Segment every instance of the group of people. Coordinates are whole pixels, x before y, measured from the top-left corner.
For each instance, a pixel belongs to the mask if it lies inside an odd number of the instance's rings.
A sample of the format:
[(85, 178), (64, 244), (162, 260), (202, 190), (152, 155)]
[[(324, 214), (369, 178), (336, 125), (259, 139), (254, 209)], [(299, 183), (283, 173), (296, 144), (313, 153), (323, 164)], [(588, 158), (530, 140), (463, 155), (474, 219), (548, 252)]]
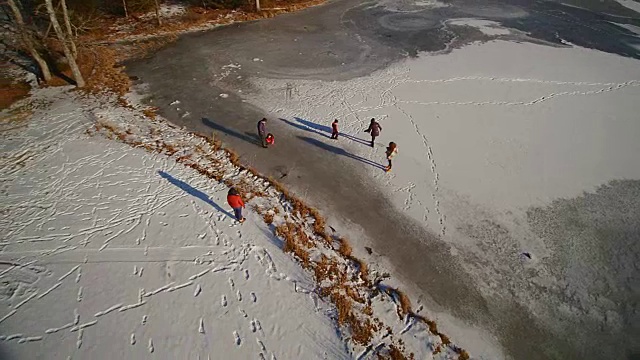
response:
[[(369, 127), (363, 131), (371, 134), (371, 141), (370, 146), (374, 148), (376, 137), (380, 136), (382, 129), (381, 125), (372, 117)], [(390, 142), (385, 151), (386, 157), (388, 161), (388, 165), (385, 169), (386, 172), (390, 172), (392, 167), (392, 159), (398, 152), (397, 146), (395, 142)], [(338, 121), (339, 120), (335, 119), (332, 124), (332, 132), (331, 139), (337, 140), (339, 135), (338, 125)]]
[[(238, 222), (243, 223), (245, 219), (242, 214), (242, 211), (245, 205), (237, 189), (231, 188), (228, 193), (227, 200), (228, 204), (233, 208), (235, 217)], [(275, 138), (272, 133), (268, 133), (266, 128), (267, 120), (266, 118), (262, 118), (257, 124), (258, 133), (262, 146), (265, 148), (275, 143)], [(381, 125), (372, 117), (369, 127), (364, 132), (370, 133), (371, 139), (370, 147), (375, 147), (375, 139), (379, 136), (382, 129)], [(385, 154), (389, 164), (385, 168), (385, 172), (390, 172), (392, 167), (392, 160), (399, 151), (395, 142), (390, 142), (386, 149)], [(339, 136), (338, 120), (336, 118), (332, 123), (332, 130), (331, 139), (337, 140)]]

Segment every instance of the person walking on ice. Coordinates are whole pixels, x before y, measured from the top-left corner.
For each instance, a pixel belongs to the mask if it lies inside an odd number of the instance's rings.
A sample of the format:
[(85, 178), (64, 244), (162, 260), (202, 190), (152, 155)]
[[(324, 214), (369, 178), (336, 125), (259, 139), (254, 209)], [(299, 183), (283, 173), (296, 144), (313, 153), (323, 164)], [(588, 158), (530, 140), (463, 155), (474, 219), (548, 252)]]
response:
[(396, 143), (392, 142), (390, 142), (388, 147), (387, 148), (385, 153), (387, 157), (388, 163), (388, 165), (385, 170), (386, 172), (390, 172), (392, 167), (392, 159), (398, 153), (398, 149)]
[(372, 139), (371, 140), (371, 147), (374, 147), (375, 138), (379, 136), (380, 135), (380, 131), (382, 131), (382, 128), (378, 122), (377, 123), (373, 117), (370, 124), (368, 128), (368, 129), (364, 131), (370, 133)]
[(339, 133), (338, 128), (338, 121), (336, 118), (332, 123), (332, 132), (331, 139), (336, 139), (337, 141)]
[(242, 199), (239, 193), (234, 187), (230, 188), (228, 193), (227, 200), (228, 204), (233, 208), (235, 217), (238, 222), (243, 223), (246, 219), (242, 215), (242, 209), (246, 206)]
[(267, 148), (266, 137), (267, 136), (266, 125), (267, 120), (266, 118), (262, 118), (257, 124), (258, 135), (259, 135), (261, 142), (263, 148)]

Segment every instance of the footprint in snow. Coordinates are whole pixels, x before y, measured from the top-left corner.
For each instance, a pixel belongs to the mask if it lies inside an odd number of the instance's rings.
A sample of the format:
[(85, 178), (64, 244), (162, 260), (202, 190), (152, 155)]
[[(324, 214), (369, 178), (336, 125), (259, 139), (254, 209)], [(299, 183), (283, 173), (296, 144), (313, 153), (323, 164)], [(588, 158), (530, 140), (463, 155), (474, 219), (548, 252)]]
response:
[(237, 331), (233, 331), (234, 341), (237, 347), (241, 345), (241, 338), (238, 332)]

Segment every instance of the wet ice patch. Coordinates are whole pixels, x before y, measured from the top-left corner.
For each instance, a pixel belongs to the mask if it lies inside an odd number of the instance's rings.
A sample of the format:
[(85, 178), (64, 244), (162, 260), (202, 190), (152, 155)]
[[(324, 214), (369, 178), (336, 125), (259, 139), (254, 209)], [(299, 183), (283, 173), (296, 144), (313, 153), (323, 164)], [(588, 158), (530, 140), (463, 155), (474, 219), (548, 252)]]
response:
[(378, 5), (384, 7), (386, 11), (394, 12), (412, 12), (423, 11), (429, 9), (433, 9), (445, 7), (448, 7), (449, 5), (443, 2), (435, 0), (406, 1), (399, 1), (384, 0), (378, 3)]
[(511, 33), (508, 29), (501, 27), (499, 23), (487, 20), (465, 18), (462, 19), (454, 19), (446, 22), (448, 25), (461, 26), (468, 26), (476, 28), (486, 35), (492, 36), (503, 35), (507, 35)]

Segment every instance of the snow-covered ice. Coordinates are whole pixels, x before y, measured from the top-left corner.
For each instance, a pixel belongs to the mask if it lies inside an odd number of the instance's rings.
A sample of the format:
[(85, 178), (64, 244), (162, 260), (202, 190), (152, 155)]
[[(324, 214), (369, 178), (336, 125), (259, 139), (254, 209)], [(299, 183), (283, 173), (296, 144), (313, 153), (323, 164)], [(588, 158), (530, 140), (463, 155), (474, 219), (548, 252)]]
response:
[(640, 4), (638, 1), (632, 0), (616, 0), (617, 2), (626, 7), (639, 13), (640, 13)]
[[(463, 47), (445, 55), (425, 55), (399, 63), (369, 76), (342, 82), (253, 78), (254, 85), (261, 90), (246, 99), (282, 118), (300, 118), (329, 128), (332, 119), (339, 118), (344, 134), (360, 135), (372, 117), (380, 121), (384, 129), (375, 150), (352, 141), (342, 141), (340, 147), (371, 162), (384, 163), (384, 146), (390, 141), (397, 142), (400, 151), (390, 175), (372, 166), (365, 168), (399, 209), (424, 224), (450, 246), (452, 255), (459, 259), (485, 295), (513, 297), (555, 330), (564, 331), (561, 326), (592, 317), (594, 329), (611, 326), (618, 330), (616, 321), (603, 323), (597, 319), (620, 318), (626, 315), (593, 298), (587, 273), (604, 278), (611, 276), (607, 267), (616, 266), (615, 274), (622, 279), (614, 288), (622, 293), (634, 280), (623, 275), (633, 271), (633, 261), (622, 259), (590, 265), (590, 271), (577, 265), (568, 270), (557, 265), (565, 258), (597, 256), (585, 241), (577, 241), (568, 255), (558, 250), (555, 238), (545, 238), (544, 230), (536, 229), (535, 214), (558, 199), (576, 199), (584, 194), (609, 188), (606, 184), (618, 179), (640, 179), (640, 124), (639, 120), (640, 70), (637, 60), (582, 48), (557, 48), (532, 44), (495, 41)], [(469, 328), (444, 314), (436, 319), (454, 339), (477, 355), (484, 353), (483, 346), (464, 334)], [(290, 82), (300, 93), (289, 99), (281, 91)], [(571, 297), (572, 309), (563, 303), (564, 295)], [(618, 254), (617, 247), (625, 245), (610, 243), (612, 253)], [(526, 290), (533, 281), (539, 288)], [(567, 283), (572, 284), (568, 289), (556, 291)], [(520, 255), (525, 252), (532, 256), (526, 260)], [(589, 307), (587, 316), (579, 306)], [(351, 166), (363, 166), (355, 160)], [(535, 269), (537, 275), (526, 275)]]

